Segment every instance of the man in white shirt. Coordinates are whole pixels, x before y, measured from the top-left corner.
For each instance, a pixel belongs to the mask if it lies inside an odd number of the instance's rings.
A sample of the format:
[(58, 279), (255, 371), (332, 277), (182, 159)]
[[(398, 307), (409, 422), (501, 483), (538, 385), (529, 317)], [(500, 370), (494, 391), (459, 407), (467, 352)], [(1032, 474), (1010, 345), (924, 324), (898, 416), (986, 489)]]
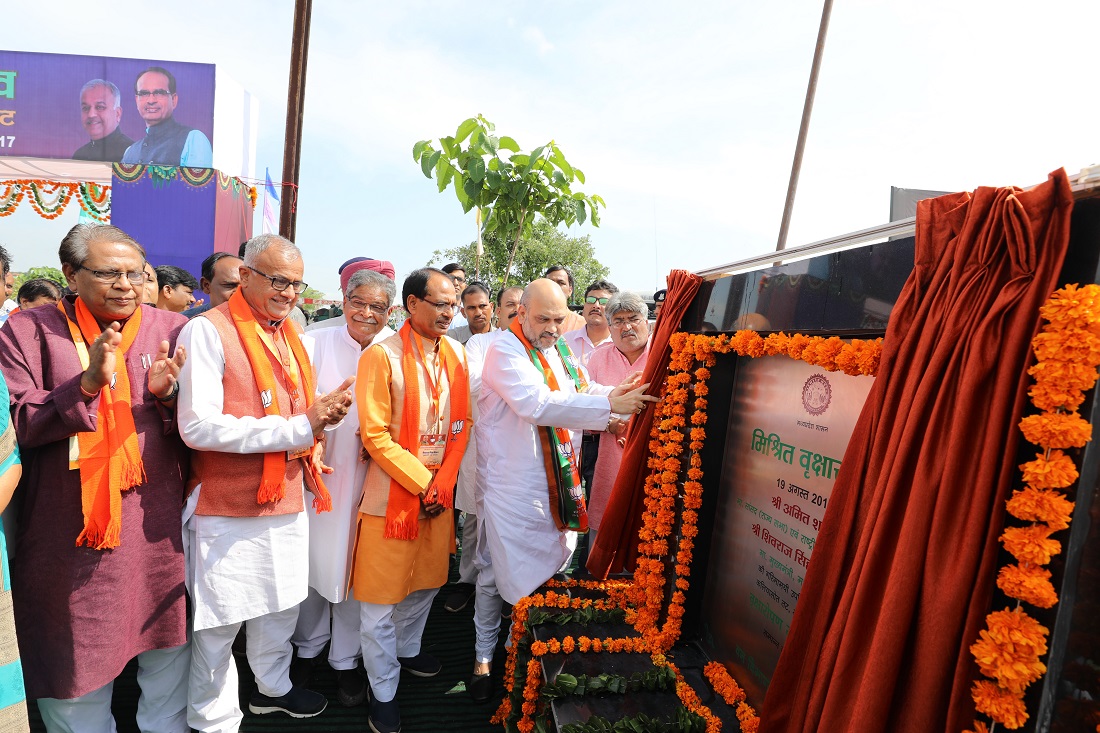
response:
[[(542, 278), (531, 283), (524, 292), (517, 317), (508, 331), (493, 339), (485, 353), (478, 404), (480, 419), (476, 424), (478, 482), (482, 489), (477, 511), (479, 522), (477, 594), (475, 604), (475, 670), (468, 689), (476, 701), (487, 700), (493, 692), (489, 673), (499, 631), (501, 599), (513, 604), (543, 584), (566, 562), (576, 542), (576, 532), (559, 530), (548, 506), (549, 481), (557, 461), (544, 461), (543, 440), (550, 438), (552, 445), (564, 429), (568, 443), (562, 442), (562, 456), (576, 452), (580, 429), (602, 430), (608, 427), (612, 413), (637, 413), (656, 398), (643, 394), (648, 385), (636, 385), (636, 378), (616, 387), (588, 384), (583, 368), (560, 339), (568, 310), (562, 290), (553, 282)], [(572, 489), (579, 484), (575, 462), (571, 461)]]
[[(359, 502), (368, 466), (361, 458), (362, 446), (357, 419), (349, 419), (325, 433), (325, 463), (334, 470), (325, 480), (334, 504), (332, 512), (319, 512), (307, 506), (309, 525), (309, 593), (301, 605), (292, 642), (297, 650), (296, 667), (308, 671), (328, 643), (328, 664), (336, 671), (338, 700), (348, 708), (362, 703), (367, 695), (366, 678), (356, 670), (361, 655), (359, 602), (348, 594)], [(347, 377), (356, 374), (362, 351), (394, 334), (386, 324), (397, 294), (394, 280), (373, 269), (358, 269), (344, 284), (343, 317), (335, 319), (341, 327), (318, 329), (309, 335), (314, 341), (311, 357), (317, 371), (317, 390), (320, 395), (338, 387)], [(354, 399), (348, 412), (358, 415)]]
[(290, 683), (289, 669), (293, 652), (290, 640), (308, 585), (308, 521), (304, 509), (306, 483), (321, 506), (329, 496), (318, 474), (322, 469), (318, 439), (326, 426), (339, 424), (351, 403), (350, 378), (329, 394), (314, 399), (312, 367), (295, 327), (286, 320), (305, 286), (301, 253), (292, 242), (276, 235), (261, 235), (249, 241), (240, 271), (241, 285), (227, 302), (190, 320), (177, 339), (189, 355), (179, 379), (178, 426), (185, 443), (193, 449), (189, 495), (183, 514), (188, 587), (191, 596), (193, 632), (187, 723), (196, 731), (237, 731), (243, 718), (238, 702), (238, 677), (230, 648), (243, 622), (247, 622), (247, 657), (258, 683), (248, 708), (258, 714), (280, 711), (295, 717), (311, 717), (325, 710), (325, 696)]
[(465, 316), (467, 321), (465, 325), (456, 326), (452, 325), (447, 335), (465, 345), (468, 340), (475, 334), (488, 334), (492, 328), (493, 305), (488, 288), (482, 283), (475, 281), (468, 284), (459, 297), (461, 308), (459, 312)]
[[(572, 351), (586, 368), (593, 352), (598, 348), (611, 342), (611, 335), (605, 312), (605, 307), (611, 297), (620, 291), (615, 285), (605, 280), (597, 280), (588, 286), (585, 292), (582, 313), (586, 323), (584, 327), (567, 332), (563, 337)], [(581, 448), (581, 472), (587, 499), (590, 495), (597, 460), (600, 442), (600, 434), (592, 431), (584, 431)], [(578, 560), (580, 568), (584, 568), (589, 546), (589, 537), (581, 537), (578, 543)]]

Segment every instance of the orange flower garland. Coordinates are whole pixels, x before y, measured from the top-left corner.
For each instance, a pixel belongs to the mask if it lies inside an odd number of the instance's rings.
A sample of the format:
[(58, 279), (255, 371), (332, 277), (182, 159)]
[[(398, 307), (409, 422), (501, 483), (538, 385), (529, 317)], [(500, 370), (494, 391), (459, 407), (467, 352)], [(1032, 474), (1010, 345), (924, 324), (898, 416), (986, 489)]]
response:
[[(670, 667), (677, 676), (676, 693), (686, 709), (702, 718), (708, 733), (720, 732), (722, 724), (664, 655), (679, 639), (703, 493), (701, 453), (706, 437), (708, 381), (719, 354), (735, 353), (746, 356), (786, 355), (825, 369), (855, 375), (872, 375), (877, 372), (883, 340), (846, 340), (775, 333), (765, 338), (752, 331), (740, 331), (733, 335), (673, 334), (669, 369), (650, 435), (642, 528), (639, 532), (639, 555), (632, 581), (548, 581), (549, 591), (521, 599), (512, 610), (512, 642), (505, 666), (504, 683), (507, 693), (491, 721), (508, 726), (513, 714), (512, 694), (519, 679), (525, 680), (518, 729), (533, 731), (541, 669), (537, 659), (547, 654), (582, 652), (650, 652), (655, 665)], [(532, 608), (577, 609), (591, 607), (602, 610), (620, 608), (641, 636), (616, 639), (581, 636), (530, 642), (526, 677), (517, 678), (517, 656), (529, 631), (528, 622)], [(734, 711), (744, 733), (756, 733), (760, 722), (755, 710), (745, 702), (744, 692), (720, 663), (707, 664), (706, 677)], [(554, 589), (574, 587), (604, 591), (607, 600), (572, 599)], [(1057, 465), (1046, 472), (1057, 473)]]
[(71, 201), (75, 197), (83, 209), (93, 218), (99, 221), (107, 221), (109, 208), (107, 195), (111, 186), (99, 186), (94, 183), (59, 182), (40, 179), (18, 179), (5, 182), (0, 190), (0, 217), (12, 215), (24, 199), (28, 200), (31, 206), (41, 217), (52, 220), (61, 216)]
[[(1044, 412), (1023, 418), (1019, 425), (1025, 438), (1043, 449), (1034, 460), (1020, 465), (1025, 489), (1015, 491), (1006, 504), (1009, 515), (1031, 524), (1007, 527), (1000, 538), (1005, 548), (1018, 562), (1000, 569), (996, 587), (1018, 602), (1015, 608), (990, 613), (978, 640), (970, 648), (981, 673), (990, 679), (976, 680), (971, 691), (976, 710), (1009, 729), (1021, 728), (1029, 718), (1023, 698), (1027, 687), (1047, 673), (1040, 657), (1046, 654), (1048, 629), (1022, 610), (1021, 602), (1048, 609), (1059, 601), (1048, 570), (1044, 567), (1061, 549), (1061, 543), (1049, 535), (1069, 527), (1074, 504), (1058, 492), (1075, 484), (1079, 475), (1073, 460), (1059, 449), (1084, 446), (1092, 438), (1092, 426), (1077, 413), (1085, 392), (1095, 384), (1100, 361), (1100, 285), (1069, 285), (1055, 292), (1039, 312), (1047, 323), (1031, 343), (1037, 362), (1028, 372), (1036, 381), (1029, 393), (1035, 406)], [(989, 729), (982, 721), (975, 721), (974, 732), (984, 733)]]

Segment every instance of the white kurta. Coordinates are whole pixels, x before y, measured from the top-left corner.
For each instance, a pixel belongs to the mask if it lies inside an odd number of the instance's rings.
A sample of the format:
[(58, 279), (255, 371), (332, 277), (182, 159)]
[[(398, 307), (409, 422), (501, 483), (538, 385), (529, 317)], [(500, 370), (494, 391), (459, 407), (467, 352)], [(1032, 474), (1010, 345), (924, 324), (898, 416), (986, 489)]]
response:
[[(484, 334), (473, 335), (464, 346), (467, 360), (469, 395), (472, 417), (475, 427), (479, 419), (479, 412), (477, 402), (480, 392), (482, 367), (486, 350), (491, 341), (501, 335), (502, 331), (491, 331)], [(465, 454), (460, 465), (455, 502), (456, 509), (477, 515), (476, 482), (476, 453), (476, 429), (469, 436)]]
[[(193, 514), (202, 485), (197, 486), (184, 507), (184, 546), (187, 557), (187, 582), (191, 595), (195, 630), (225, 626), (297, 606), (306, 596), (308, 584), (308, 521), (305, 512), (261, 517), (224, 517)], [(238, 417), (223, 414), (224, 353), (216, 327), (206, 318), (193, 318), (182, 330), (176, 343), (186, 349), (188, 357), (180, 373), (177, 421), (183, 441), (192, 449), (236, 453), (280, 452), (308, 447), (314, 438), (305, 413), (287, 419), (280, 416)], [(304, 335), (303, 343), (309, 350), (312, 338)]]
[[(359, 458), (364, 444), (358, 435), (358, 419), (346, 419), (333, 429), (326, 431), (325, 463), (334, 469), (333, 473), (324, 475), (323, 479), (333, 501), (333, 511), (318, 514), (309, 501), (306, 508), (309, 525), (309, 585), (331, 603), (345, 601), (353, 553), (358, 510), (368, 465)], [(362, 347), (349, 333), (345, 323), (341, 317), (342, 326), (315, 330), (308, 335), (314, 340), (311, 356), (317, 375), (317, 394), (323, 395), (339, 387), (346, 378), (356, 375)], [(395, 333), (384, 326), (370, 344), (378, 343)], [(353, 399), (348, 415), (358, 415), (353, 391)]]
[(512, 334), (506, 332), (491, 342), (484, 357), (478, 406), (481, 420), (476, 421), (478, 481), (483, 488), (476, 512), (479, 518), (479, 548), (486, 549), (495, 572), (498, 592), (508, 603), (515, 603), (551, 577), (569, 557), (574, 533), (557, 531), (553, 521), (538, 426), (550, 426), (571, 429), (575, 455), (579, 455), (581, 429), (602, 430), (610, 418), (609, 387), (591, 384), (587, 394), (578, 394), (555, 349), (543, 352), (561, 388), (553, 392), (545, 383), (540, 370), (532, 364), (521, 342)]

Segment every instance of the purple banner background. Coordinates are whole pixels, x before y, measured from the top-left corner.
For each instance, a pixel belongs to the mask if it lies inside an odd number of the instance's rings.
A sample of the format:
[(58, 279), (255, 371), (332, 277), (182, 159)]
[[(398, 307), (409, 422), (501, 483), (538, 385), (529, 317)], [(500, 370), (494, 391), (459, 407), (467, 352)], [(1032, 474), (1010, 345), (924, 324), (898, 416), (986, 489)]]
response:
[(201, 261), (214, 251), (216, 202), (218, 187), (216, 174), (202, 187), (191, 186), (177, 176), (169, 180), (154, 180), (146, 172), (136, 181), (126, 182), (116, 176), (112, 177), (112, 225), (119, 227), (137, 240), (147, 250), (147, 260), (155, 266), (174, 265), (183, 268), (198, 278), (201, 273)]
[(122, 117), (118, 129), (137, 142), (145, 136), (145, 124), (138, 112), (134, 90), (137, 75), (150, 66), (161, 66), (176, 77), (178, 101), (174, 117), (181, 124), (201, 130), (213, 144), (215, 66), (210, 64), (71, 55), (0, 51), (0, 72), (16, 71), (14, 99), (0, 94), (0, 111), (14, 111), (14, 125), (0, 125), (0, 156), (71, 159), (74, 152), (90, 140), (81, 123), (80, 90), (91, 79), (104, 79), (115, 84), (120, 90)]

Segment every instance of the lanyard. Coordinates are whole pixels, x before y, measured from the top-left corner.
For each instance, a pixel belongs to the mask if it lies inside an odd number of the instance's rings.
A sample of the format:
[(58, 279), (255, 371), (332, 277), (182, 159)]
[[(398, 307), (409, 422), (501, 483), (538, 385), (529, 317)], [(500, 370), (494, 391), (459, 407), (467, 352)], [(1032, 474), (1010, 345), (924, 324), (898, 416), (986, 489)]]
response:
[[(443, 376), (443, 355), (437, 344), (435, 352), (437, 356), (436, 363), (436, 371), (434, 378), (426, 358), (426, 354), (419, 335), (415, 333), (410, 334), (417, 346), (432, 393), (432, 412), (429, 416), (428, 423), (432, 425), (441, 424), (440, 404)], [(431, 419), (434, 414), (435, 420)]]

